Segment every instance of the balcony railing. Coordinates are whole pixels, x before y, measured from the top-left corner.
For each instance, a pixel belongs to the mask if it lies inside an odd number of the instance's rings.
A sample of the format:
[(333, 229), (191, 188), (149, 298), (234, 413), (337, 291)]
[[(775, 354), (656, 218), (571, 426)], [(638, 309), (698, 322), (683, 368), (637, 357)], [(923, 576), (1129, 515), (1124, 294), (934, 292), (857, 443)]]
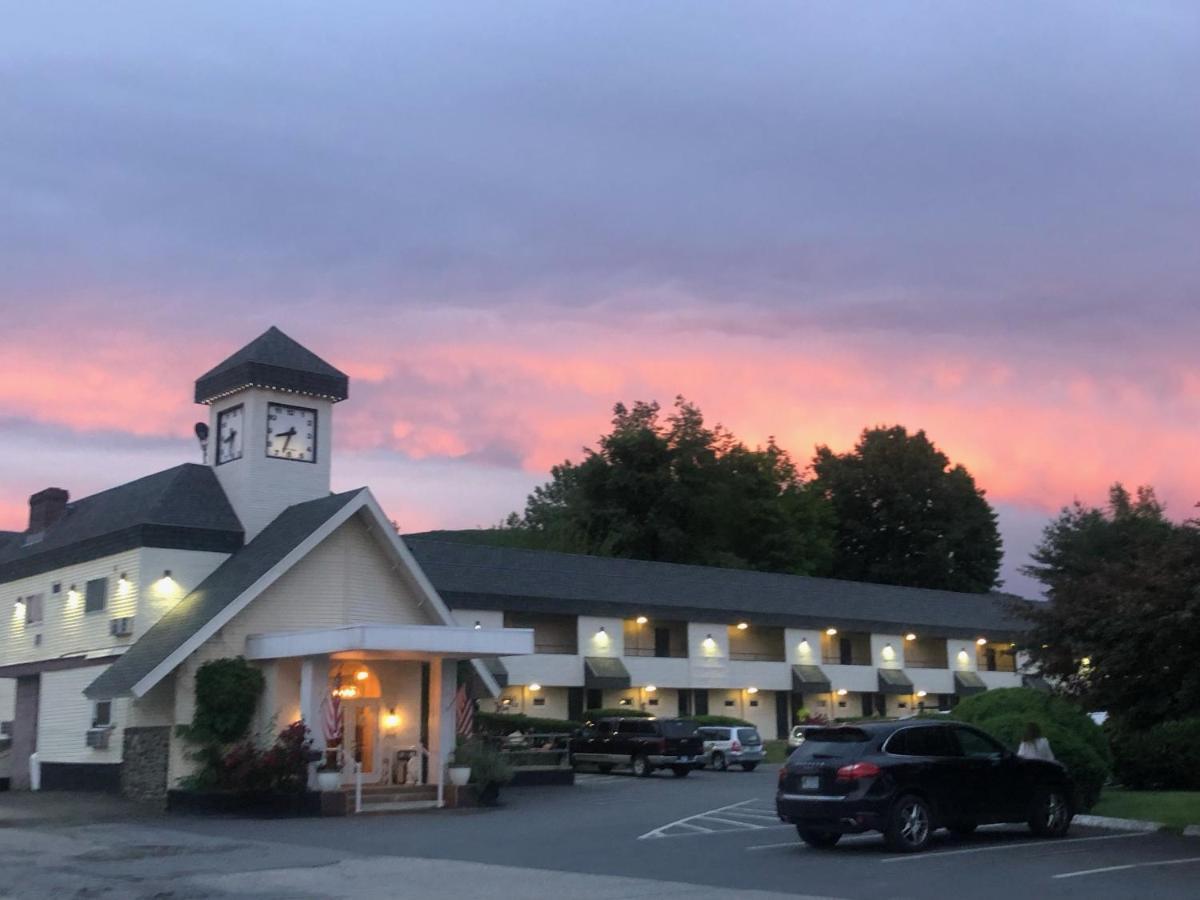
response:
[(625, 646), (625, 655), (629, 657), (658, 658), (667, 658), (686, 659), (687, 655), (686, 651), (680, 650), (674, 651), (664, 654), (657, 653), (654, 648), (642, 648)]
[(836, 665), (871, 666), (871, 661), (868, 655), (862, 655), (852, 654), (848, 660), (844, 659), (840, 654), (826, 654), (822, 656), (822, 664)]
[(539, 643), (535, 642), (534, 649), (535, 654), (545, 654), (576, 655), (578, 651), (576, 644), (557, 643)]

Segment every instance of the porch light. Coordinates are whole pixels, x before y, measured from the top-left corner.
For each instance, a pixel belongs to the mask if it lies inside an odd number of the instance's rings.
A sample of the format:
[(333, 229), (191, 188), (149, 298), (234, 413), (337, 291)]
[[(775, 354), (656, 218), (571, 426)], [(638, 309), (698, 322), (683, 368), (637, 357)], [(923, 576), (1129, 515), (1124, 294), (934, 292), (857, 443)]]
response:
[(924, 690), (920, 690), (915, 693), (918, 698), (923, 698), (927, 696), (927, 692)]
[(836, 691), (838, 696), (846, 696), (848, 693), (847, 689), (841, 688)]
[(749, 626), (747, 622), (743, 621), (744, 622), (740, 622), (735, 626), (739, 630), (746, 630)]
[(593, 639), (597, 644), (604, 645), (609, 643), (609, 637), (604, 626), (600, 626), (594, 636)]
[(987, 640), (986, 637), (980, 637), (976, 639), (976, 645), (983, 646), (987, 644)]
[(914, 641), (918, 636), (914, 633), (910, 632), (905, 635), (905, 641)]
[(369, 677), (369, 672), (364, 668), (356, 671), (354, 676), (357, 681), (366, 681)]
[(395, 730), (401, 725), (401, 718), (394, 708), (383, 716), (383, 727), (388, 730)]
[(755, 686), (751, 686), (746, 689), (747, 693), (752, 695), (758, 693), (759, 689)]
[(537, 692), (541, 690), (541, 685), (535, 682), (528, 685), (528, 690), (531, 692)]
[(647, 624), (648, 618), (643, 615), (639, 615), (635, 620), (638, 625), (642, 625)]
[(838, 632), (837, 628), (831, 627), (826, 629), (825, 634), (829, 636), (835, 636)]
[(657, 687), (655, 685), (651, 684), (644, 687), (644, 691), (647, 693), (653, 693), (657, 691)]

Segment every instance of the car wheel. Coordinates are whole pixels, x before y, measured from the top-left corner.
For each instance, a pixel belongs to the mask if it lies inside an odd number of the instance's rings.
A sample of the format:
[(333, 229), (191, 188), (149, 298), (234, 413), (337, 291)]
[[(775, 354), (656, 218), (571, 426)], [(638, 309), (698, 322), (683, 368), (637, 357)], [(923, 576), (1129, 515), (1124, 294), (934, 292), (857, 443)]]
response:
[(744, 771), (749, 772), (753, 772), (756, 768), (758, 764), (756, 763), (742, 763), (741, 766)]
[(644, 755), (640, 754), (633, 757), (631, 762), (631, 766), (634, 776), (647, 777), (652, 773), (652, 768), (647, 757)]
[(839, 842), (841, 835), (840, 833), (805, 828), (797, 825), (797, 831), (802, 841), (809, 846), (818, 849), (828, 849), (833, 847)]
[(928, 845), (932, 830), (932, 816), (930, 807), (924, 799), (913, 795), (904, 795), (892, 807), (884, 834), (885, 840), (889, 848), (901, 852), (917, 852), (922, 850)]
[(612, 764), (602, 764), (597, 764), (597, 768), (600, 773), (606, 774), (612, 771), (614, 767)]
[(1046, 788), (1038, 791), (1035, 795), (1028, 821), (1029, 827), (1035, 835), (1047, 837), (1060, 837), (1067, 834), (1073, 815), (1068, 797), (1060, 788)]
[(711, 759), (711, 763), (714, 769), (718, 771), (723, 771), (727, 770), (727, 763), (724, 754), (720, 752), (714, 752)]
[(948, 830), (953, 834), (959, 837), (968, 837), (976, 831), (977, 827), (977, 823), (973, 822), (959, 822), (948, 825)]
[(685, 777), (689, 775), (691, 770), (691, 766), (677, 765), (672, 767), (673, 774), (677, 777)]

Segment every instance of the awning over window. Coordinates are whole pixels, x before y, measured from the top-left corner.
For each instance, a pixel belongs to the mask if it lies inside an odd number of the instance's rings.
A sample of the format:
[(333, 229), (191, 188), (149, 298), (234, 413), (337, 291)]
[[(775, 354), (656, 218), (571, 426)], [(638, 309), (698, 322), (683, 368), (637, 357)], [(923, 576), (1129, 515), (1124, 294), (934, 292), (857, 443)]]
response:
[(878, 670), (878, 688), (880, 693), (896, 695), (910, 695), (915, 693), (914, 684), (904, 671), (897, 669), (882, 669)]
[(605, 657), (584, 657), (584, 679), (585, 687), (599, 689), (625, 689), (631, 687), (631, 676), (620, 658)]
[(792, 665), (792, 674), (793, 691), (801, 693), (828, 693), (831, 689), (831, 681), (819, 666), (813, 665)]
[(987, 686), (977, 673), (968, 671), (955, 671), (954, 676), (956, 694), (960, 696), (968, 696), (981, 693), (987, 690)]

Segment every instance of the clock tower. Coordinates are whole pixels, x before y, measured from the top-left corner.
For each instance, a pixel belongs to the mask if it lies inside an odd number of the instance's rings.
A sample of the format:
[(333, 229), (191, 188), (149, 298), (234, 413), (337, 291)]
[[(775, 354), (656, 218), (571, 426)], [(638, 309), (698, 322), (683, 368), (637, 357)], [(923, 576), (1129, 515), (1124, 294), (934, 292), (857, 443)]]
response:
[(212, 466), (250, 541), (288, 506), (330, 494), (333, 405), (348, 397), (348, 377), (273, 326), (269, 330), (200, 377), (195, 384), (195, 401), (209, 406), (210, 416), (206, 463)]

